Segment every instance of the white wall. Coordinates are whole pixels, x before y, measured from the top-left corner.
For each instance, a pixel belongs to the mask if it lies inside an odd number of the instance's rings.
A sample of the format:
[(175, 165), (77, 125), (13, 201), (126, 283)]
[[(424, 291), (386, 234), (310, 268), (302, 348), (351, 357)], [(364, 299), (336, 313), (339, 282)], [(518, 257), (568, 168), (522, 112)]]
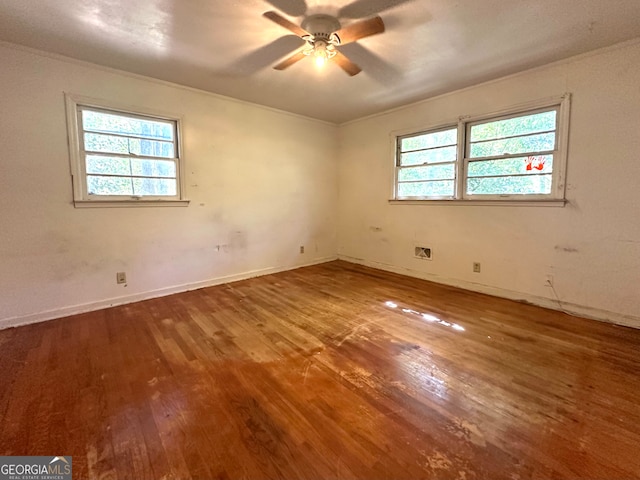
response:
[[(335, 258), (337, 193), (336, 126), (216, 96), (74, 62), (69, 62), (0, 44), (0, 327), (23, 323), (241, 277)], [(187, 195), (192, 202), (188, 207), (75, 209), (72, 200), (63, 91), (182, 115), (184, 150), (187, 172)], [(116, 285), (116, 271), (126, 271), (128, 286)], [(299, 245), (306, 245), (305, 255), (299, 254)]]
[[(553, 275), (556, 291), (564, 309), (601, 319), (640, 327), (640, 86), (640, 43), (635, 42), (443, 96), (380, 115), (343, 125), (340, 130), (339, 219), (339, 253), (342, 258), (382, 268), (511, 298), (523, 299), (558, 309), (558, 304), (551, 289), (545, 285), (546, 275)], [(390, 146), (390, 131), (415, 127), (416, 131), (456, 120), (458, 116), (488, 113), (522, 103), (565, 93), (572, 92), (567, 193), (568, 204), (565, 208), (455, 205), (389, 205), (393, 161)], [(414, 243), (433, 247), (433, 261), (426, 261), (412, 258)], [(471, 273), (474, 260), (482, 263), (482, 273)]]
[[(338, 127), (188, 89), (47, 56), (0, 44), (0, 326), (29, 322), (333, 258), (338, 250), (342, 258), (433, 280), (559, 308), (552, 292), (544, 283), (550, 273), (563, 308), (594, 317), (640, 327), (640, 93), (640, 43), (634, 43), (461, 91)], [(483, 113), (571, 91), (572, 95), (567, 197), (570, 203), (564, 208), (491, 206), (389, 205), (392, 164), (389, 132), (400, 129), (423, 128), (457, 119), (458, 115)], [(189, 207), (85, 209), (73, 208), (63, 91), (182, 115)], [(412, 258), (414, 243), (432, 247), (435, 257), (430, 263)], [(116, 271), (127, 271), (128, 286), (115, 284)], [(472, 261), (482, 262), (482, 274), (471, 273)], [(297, 253), (300, 245), (306, 245), (305, 255)]]

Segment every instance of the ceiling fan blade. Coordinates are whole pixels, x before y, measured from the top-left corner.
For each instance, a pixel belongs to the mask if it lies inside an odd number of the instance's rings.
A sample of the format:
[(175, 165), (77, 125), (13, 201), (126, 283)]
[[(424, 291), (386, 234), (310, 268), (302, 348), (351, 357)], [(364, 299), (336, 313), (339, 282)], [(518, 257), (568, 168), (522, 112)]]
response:
[(305, 0), (264, 0), (273, 6), (277, 9), (285, 13), (290, 16), (297, 17), (305, 15), (307, 10), (307, 6)]
[(295, 34), (301, 37), (309, 34), (305, 30), (283, 17), (275, 11), (268, 11), (263, 14), (263, 16), (271, 20), (281, 26), (289, 30)]
[(360, 39), (381, 33), (385, 31), (385, 26), (383, 20), (378, 16), (348, 25), (336, 32), (342, 45), (350, 43)]
[(300, 50), (279, 63), (272, 68), (279, 70), (283, 70), (287, 68), (301, 60), (307, 56)]
[(375, 53), (356, 42), (350, 44), (340, 48), (343, 54), (358, 64), (362, 65), (366, 72), (368, 77), (383, 85), (394, 85), (402, 79), (401, 73), (390, 63), (385, 60)]
[(285, 35), (253, 51), (248, 54), (237, 59), (229, 67), (230, 71), (237, 75), (250, 75), (257, 72), (262, 69), (272, 65), (274, 61), (281, 58), (285, 55), (297, 50), (304, 44), (303, 40), (299, 37), (295, 35)]
[(338, 50), (336, 54), (333, 58), (333, 62), (334, 60), (338, 65), (341, 68), (348, 74), (352, 76), (356, 75), (361, 72), (361, 68), (350, 60), (343, 54)]
[(374, 15), (394, 7), (414, 0), (355, 0), (355, 1), (343, 7), (339, 10), (338, 17), (345, 18), (364, 18), (368, 16)]

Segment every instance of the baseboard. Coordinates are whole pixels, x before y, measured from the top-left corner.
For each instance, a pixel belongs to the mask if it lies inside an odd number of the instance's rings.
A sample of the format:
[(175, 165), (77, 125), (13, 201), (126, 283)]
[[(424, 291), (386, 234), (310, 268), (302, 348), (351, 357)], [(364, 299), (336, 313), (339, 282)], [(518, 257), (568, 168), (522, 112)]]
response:
[(640, 328), (640, 317), (613, 312), (595, 308), (547, 298), (529, 294), (471, 282), (443, 277), (416, 270), (384, 263), (357, 258), (345, 255), (338, 255), (338, 259), (344, 261), (382, 270), (422, 279), (442, 284), (489, 295), (528, 303), (582, 317), (633, 328)]
[(26, 315), (0, 319), (0, 330), (64, 317), (130, 303), (151, 299), (206, 287), (282, 272), (337, 260), (337, 256), (318, 258), (306, 263), (280, 267), (270, 267), (201, 281), (168, 287), (140, 293), (118, 297), (36, 313)]

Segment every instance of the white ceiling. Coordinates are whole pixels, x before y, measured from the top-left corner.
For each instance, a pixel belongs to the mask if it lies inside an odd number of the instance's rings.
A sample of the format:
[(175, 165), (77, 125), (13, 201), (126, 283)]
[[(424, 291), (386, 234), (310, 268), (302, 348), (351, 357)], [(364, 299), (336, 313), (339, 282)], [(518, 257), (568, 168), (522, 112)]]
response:
[[(640, 0), (327, 0), (330, 4), (314, 0), (32, 0), (1, 0), (0, 5), (0, 39), (110, 67), (181, 84), (336, 123), (340, 123), (411, 102), (640, 36)], [(319, 71), (309, 58), (282, 72), (270, 67), (302, 43), (283, 28), (262, 17), (266, 10), (277, 10), (298, 25), (310, 13), (335, 13), (349, 4), (342, 12), (361, 19), (379, 11), (388, 31), (342, 47), (342, 52), (364, 69), (358, 76), (350, 77), (332, 63)], [(339, 18), (345, 26), (358, 18)]]

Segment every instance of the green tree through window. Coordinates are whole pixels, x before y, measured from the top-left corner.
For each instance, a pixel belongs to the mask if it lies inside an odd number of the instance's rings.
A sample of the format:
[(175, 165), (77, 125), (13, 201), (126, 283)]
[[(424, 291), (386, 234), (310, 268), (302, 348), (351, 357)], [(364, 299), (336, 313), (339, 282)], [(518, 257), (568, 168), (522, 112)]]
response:
[(560, 180), (563, 175), (566, 162), (566, 146), (569, 99), (568, 94), (547, 106), (476, 120), (460, 120), (457, 125), (400, 136), (396, 137), (396, 153), (395, 198), (400, 200), (461, 199), (547, 198), (563, 198), (564, 194)]
[(141, 197), (148, 196), (175, 196), (177, 192), (177, 147), (175, 122), (153, 119), (83, 107), (79, 107), (86, 169), (87, 191), (88, 195)]

